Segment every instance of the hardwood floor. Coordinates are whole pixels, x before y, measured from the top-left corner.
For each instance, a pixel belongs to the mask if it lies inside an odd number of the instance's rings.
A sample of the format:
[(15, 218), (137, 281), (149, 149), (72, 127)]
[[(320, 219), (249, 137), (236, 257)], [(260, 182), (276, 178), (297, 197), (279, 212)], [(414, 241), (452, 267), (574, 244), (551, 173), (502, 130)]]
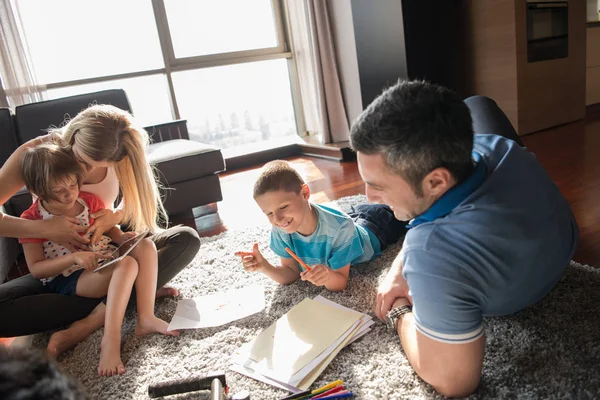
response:
[[(571, 205), (580, 228), (580, 244), (574, 258), (578, 262), (600, 267), (600, 107), (588, 108), (587, 119), (522, 137), (524, 144), (535, 154), (549, 173)], [(173, 221), (196, 227), (202, 237), (211, 236), (229, 229), (241, 229), (265, 222), (265, 218), (252, 198), (252, 186), (260, 165), (253, 168), (221, 174), (221, 181), (224, 200), (218, 203), (218, 214), (213, 206), (194, 210), (195, 218), (180, 218)], [(364, 194), (364, 187), (358, 171), (356, 162), (338, 162), (311, 157), (293, 157), (288, 159), (299, 171), (309, 184), (312, 191), (311, 199), (316, 202), (323, 202), (357, 194)]]

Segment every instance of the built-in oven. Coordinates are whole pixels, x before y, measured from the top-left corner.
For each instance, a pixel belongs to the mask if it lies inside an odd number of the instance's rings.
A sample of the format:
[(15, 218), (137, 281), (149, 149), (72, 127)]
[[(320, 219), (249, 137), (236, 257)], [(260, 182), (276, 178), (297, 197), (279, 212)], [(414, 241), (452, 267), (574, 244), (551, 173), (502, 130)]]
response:
[(528, 61), (529, 63), (568, 57), (568, 49), (569, 13), (568, 1), (545, 1), (539, 0), (535, 1), (527, 0), (527, 47)]

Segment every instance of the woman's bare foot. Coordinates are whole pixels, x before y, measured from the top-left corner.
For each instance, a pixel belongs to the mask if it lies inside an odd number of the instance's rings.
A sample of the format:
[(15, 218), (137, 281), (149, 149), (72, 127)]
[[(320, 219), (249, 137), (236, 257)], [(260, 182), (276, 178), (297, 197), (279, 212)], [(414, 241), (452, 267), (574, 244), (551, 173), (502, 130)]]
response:
[(160, 288), (159, 288), (156, 293), (156, 298), (167, 297), (167, 296), (174, 297), (178, 297), (180, 294), (179, 290), (175, 288), (171, 287), (164, 286)]
[(89, 315), (81, 320), (74, 322), (69, 328), (54, 333), (51, 337), (47, 346), (47, 354), (53, 358), (57, 358), (61, 353), (70, 349), (86, 338), (92, 333), (104, 325), (105, 305), (101, 302)]
[(120, 337), (112, 338), (107, 338), (106, 336), (102, 338), (100, 358), (98, 369), (99, 376), (110, 376), (123, 374), (125, 372), (125, 368), (121, 360), (120, 353)]
[(178, 336), (180, 332), (176, 330), (172, 331), (167, 331), (168, 323), (154, 316), (147, 318), (139, 318), (135, 330), (135, 334), (139, 336), (146, 335), (152, 333), (159, 333), (164, 335), (173, 336)]

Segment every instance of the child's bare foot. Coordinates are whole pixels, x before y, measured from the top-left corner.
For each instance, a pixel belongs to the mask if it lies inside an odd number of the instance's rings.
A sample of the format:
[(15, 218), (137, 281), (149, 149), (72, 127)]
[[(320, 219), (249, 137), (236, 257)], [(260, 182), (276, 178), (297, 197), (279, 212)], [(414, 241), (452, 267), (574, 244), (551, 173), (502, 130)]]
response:
[(98, 368), (98, 374), (101, 376), (110, 376), (123, 374), (126, 371), (120, 357), (120, 339), (118, 338), (114, 340), (110, 338), (103, 337), (101, 347), (100, 360)]
[(180, 331), (167, 331), (168, 323), (154, 316), (153, 316), (149, 318), (139, 318), (135, 330), (135, 334), (139, 336), (146, 335), (152, 333), (159, 333), (164, 335), (173, 336), (178, 336)]
[(159, 288), (156, 293), (156, 298), (166, 297), (169, 296), (174, 297), (178, 297), (180, 293), (178, 289), (171, 287), (164, 286), (160, 288)]

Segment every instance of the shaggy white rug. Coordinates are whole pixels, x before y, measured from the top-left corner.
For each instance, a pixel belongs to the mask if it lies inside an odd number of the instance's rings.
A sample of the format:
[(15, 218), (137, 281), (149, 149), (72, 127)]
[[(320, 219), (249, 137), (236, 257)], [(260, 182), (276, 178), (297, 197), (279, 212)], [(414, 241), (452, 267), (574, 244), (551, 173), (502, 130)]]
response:
[[(279, 399), (288, 393), (228, 370), (231, 354), (304, 298), (320, 295), (359, 311), (371, 314), (377, 287), (399, 249), (399, 245), (389, 249), (375, 261), (352, 269), (348, 287), (343, 293), (332, 293), (301, 281), (287, 286), (280, 286), (261, 275), (246, 273), (233, 253), (237, 250), (250, 250), (254, 242), (259, 242), (261, 251), (273, 262), (277, 259), (268, 248), (269, 226), (262, 226), (244, 231), (230, 232), (202, 240), (202, 246), (194, 262), (178, 275), (171, 284), (181, 290), (182, 297), (189, 298), (253, 284), (261, 284), (265, 287), (266, 309), (262, 312), (220, 327), (185, 331), (177, 338), (159, 336), (134, 337), (134, 312), (128, 312), (124, 326), (122, 357), (128, 372), (121, 376), (101, 379), (96, 373), (102, 329), (58, 359), (64, 370), (79, 379), (92, 397), (102, 399), (146, 399), (148, 385), (168, 380), (202, 375), (215, 370), (225, 371), (232, 393), (248, 389), (253, 399)], [(507, 398), (594, 398), (600, 394), (600, 375), (596, 372), (600, 361), (600, 326), (597, 310), (600, 303), (600, 270), (572, 262), (564, 278), (545, 300), (513, 316), (485, 319), (486, 350), (482, 380), (474, 399)], [(379, 320), (371, 332), (341, 351), (315, 383), (319, 386), (340, 378), (361, 399), (427, 399), (439, 397), (431, 388), (417, 377), (404, 356), (397, 336), (391, 334)], [(175, 312), (176, 300), (169, 299), (157, 302), (157, 315), (168, 321)], [(365, 201), (364, 196), (354, 196), (333, 202), (347, 211), (350, 205)], [(196, 393), (169, 397), (179, 399), (208, 398), (208, 394)], [(36, 337), (37, 346), (44, 347), (49, 334)]]

